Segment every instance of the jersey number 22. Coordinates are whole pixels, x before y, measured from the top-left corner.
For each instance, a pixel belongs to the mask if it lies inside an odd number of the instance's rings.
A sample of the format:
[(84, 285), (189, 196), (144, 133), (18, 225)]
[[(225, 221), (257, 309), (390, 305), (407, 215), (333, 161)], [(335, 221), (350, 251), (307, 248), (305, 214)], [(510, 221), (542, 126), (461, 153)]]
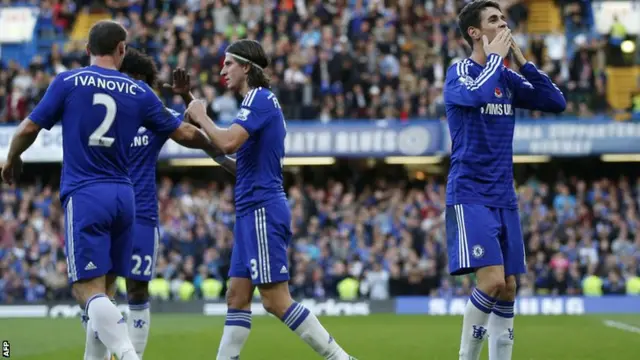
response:
[(117, 108), (115, 100), (109, 95), (102, 93), (95, 93), (93, 97), (93, 105), (103, 105), (106, 109), (106, 113), (104, 118), (100, 124), (93, 133), (89, 136), (89, 146), (93, 146), (110, 147), (116, 139), (104, 136), (111, 127), (115, 119)]

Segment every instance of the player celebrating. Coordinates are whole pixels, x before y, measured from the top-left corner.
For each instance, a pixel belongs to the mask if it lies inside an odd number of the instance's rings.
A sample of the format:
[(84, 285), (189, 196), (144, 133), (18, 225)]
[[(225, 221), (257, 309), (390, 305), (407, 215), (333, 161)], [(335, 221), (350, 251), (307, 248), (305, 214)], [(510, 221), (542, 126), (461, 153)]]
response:
[[(136, 213), (135, 236), (131, 268), (126, 284), (130, 313), (128, 318), (129, 332), (132, 341), (138, 355), (142, 358), (149, 334), (150, 318), (148, 285), (155, 273), (155, 266), (158, 248), (159, 232), (157, 227), (158, 217), (158, 206), (156, 184), (156, 164), (160, 151), (168, 139), (167, 134), (155, 134), (149, 130), (141, 128), (136, 137), (143, 140), (132, 142), (131, 163), (131, 178), (134, 185), (136, 204)], [(153, 59), (130, 47), (120, 70), (136, 79), (144, 81), (151, 86), (156, 83), (158, 72)], [(183, 97), (187, 105), (192, 99), (189, 93), (190, 79), (187, 73), (182, 69), (176, 69), (173, 74), (173, 83), (172, 90)], [(215, 153), (209, 148), (209, 155), (220, 162), (222, 166), (230, 172), (235, 174), (235, 161), (228, 158), (219, 152)], [(178, 139), (178, 143), (187, 147), (208, 149), (209, 142), (202, 144), (185, 142)], [(174, 113), (181, 118), (182, 114)]]
[[(448, 241), (449, 268), (452, 276), (476, 272), (477, 284), (465, 309), (459, 356), (459, 360), (475, 360), (479, 358), (487, 325), (489, 334), (489, 359), (494, 360), (511, 360), (513, 344), (513, 309), (516, 290), (516, 275), (526, 272), (526, 261), (513, 178), (513, 139), (515, 120), (513, 107), (558, 113), (564, 111), (566, 103), (563, 95), (547, 76), (526, 60), (512, 38), (499, 5), (495, 1), (477, 0), (466, 5), (459, 15), (459, 27), (464, 37), (473, 49), (472, 56), (453, 65), (447, 71), (444, 96), (452, 146), (451, 163), (447, 186), (446, 228)], [(503, 60), (510, 50), (522, 76), (503, 65)]]
[(215, 126), (207, 116), (204, 104), (199, 101), (192, 101), (187, 110), (188, 117), (202, 127), (214, 144), (228, 154), (237, 153), (237, 178), (235, 192), (237, 217), (234, 231), (235, 239), (229, 274), (231, 280), (227, 296), (228, 311), (223, 334), (217, 356), (218, 360), (237, 360), (248, 337), (251, 325), (251, 300), (254, 286), (258, 287), (265, 309), (280, 319), (318, 353), (326, 359), (353, 359), (334, 340), (310, 311), (300, 304), (293, 301), (288, 290), (289, 273), (288, 269), (287, 250), (291, 237), (290, 225), (291, 217), (284, 190), (282, 172), (286, 126), (283, 114), (275, 96), (268, 88), (270, 83), (263, 70), (268, 66), (267, 56), (259, 43), (249, 40), (241, 40), (229, 45), (221, 74), (225, 78), (228, 87), (244, 95), (240, 110), (233, 123), (227, 130)]
[[(158, 217), (156, 179), (156, 165), (159, 153), (171, 134), (156, 134), (142, 127), (131, 144), (131, 157), (130, 172), (136, 200), (136, 214), (132, 261), (126, 284), (130, 312), (127, 319), (129, 335), (138, 356), (142, 358), (148, 340), (150, 325), (150, 317), (148, 283), (154, 277), (158, 245), (158, 230), (157, 225)], [(152, 58), (133, 48), (128, 48), (121, 66), (120, 71), (139, 81), (143, 81), (151, 87), (157, 82), (158, 70)], [(235, 161), (222, 155), (220, 150), (214, 148), (203, 135), (194, 141), (177, 138), (173, 140), (186, 147), (203, 149), (229, 172), (235, 174)], [(193, 99), (189, 92), (190, 78), (186, 70), (178, 69), (173, 72), (173, 86), (165, 84), (166, 88), (171, 88), (173, 92), (182, 96), (187, 104)], [(102, 360), (109, 358), (106, 347), (96, 337), (89, 334), (85, 348), (85, 360)], [(116, 292), (115, 284), (108, 291), (112, 299)], [(167, 108), (167, 110), (179, 118), (183, 116)]]
[(168, 112), (150, 87), (129, 78), (118, 71), (125, 54), (127, 31), (114, 21), (100, 21), (90, 29), (87, 50), (91, 57), (91, 66), (60, 73), (51, 83), (44, 97), (29, 116), (21, 123), (12, 139), (6, 162), (2, 169), (3, 180), (12, 183), (16, 181), (22, 164), (20, 156), (34, 141), (42, 128), (51, 129), (56, 122), (62, 120), (63, 158), (60, 198), (65, 210), (65, 246), (69, 279), (75, 297), (89, 316), (89, 327), (119, 360), (139, 360), (129, 336), (126, 324), (120, 312), (105, 294), (116, 276), (127, 276), (130, 270), (135, 213), (133, 188), (129, 175), (129, 151), (134, 136), (142, 125), (159, 134), (172, 134), (172, 138), (189, 141), (205, 136), (193, 126), (182, 122)]

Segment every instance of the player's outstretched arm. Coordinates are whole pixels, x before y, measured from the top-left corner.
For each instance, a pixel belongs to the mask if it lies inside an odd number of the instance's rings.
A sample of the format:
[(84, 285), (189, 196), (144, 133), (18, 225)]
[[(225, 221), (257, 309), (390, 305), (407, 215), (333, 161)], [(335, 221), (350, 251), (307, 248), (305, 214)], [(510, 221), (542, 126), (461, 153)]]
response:
[(234, 175), (236, 172), (236, 164), (234, 160), (225, 156), (222, 150), (214, 145), (204, 132), (194, 126), (194, 125), (184, 122), (170, 136), (170, 138), (179, 144), (186, 147), (191, 148), (201, 149), (213, 159), (227, 171)]
[(212, 157), (221, 167), (231, 174), (235, 176), (236, 176), (236, 160), (226, 155), (223, 155), (225, 156)]
[(566, 108), (566, 100), (563, 93), (560, 90), (545, 73), (538, 69), (533, 63), (526, 61), (521, 51), (513, 40), (511, 46), (514, 59), (519, 67), (521, 75), (510, 69), (506, 72), (514, 89), (514, 107), (553, 113), (562, 113)]
[(222, 151), (214, 146), (205, 133), (200, 130), (190, 123), (182, 122), (178, 128), (173, 132), (171, 133), (169, 137), (176, 142), (181, 145), (188, 148), (199, 149), (205, 150), (205, 152), (209, 152), (217, 156), (223, 155)]
[(2, 177), (5, 182), (12, 184), (16, 182), (20, 174), (22, 163), (21, 156), (34, 142), (42, 128), (37, 124), (28, 118), (20, 123), (12, 138), (7, 157), (2, 169)]
[(488, 43), (487, 36), (483, 37), (484, 46), (484, 50), (487, 55), (485, 67), (479, 75), (474, 79), (469, 76), (468, 69), (472, 64), (471, 60), (465, 59), (455, 64), (448, 69), (445, 80), (444, 95), (445, 104), (449, 105), (471, 107), (478, 107), (482, 106), (491, 100), (495, 89), (499, 81), (504, 57), (508, 53), (511, 36), (511, 32), (507, 29), (499, 33), (491, 43)]
[(53, 79), (42, 99), (27, 118), (21, 122), (12, 138), (6, 161), (2, 169), (2, 179), (8, 183), (13, 183), (17, 181), (20, 173), (22, 163), (21, 156), (34, 142), (42, 128), (49, 130), (57, 123), (60, 118), (64, 105), (64, 100), (65, 92), (63, 75), (61, 74)]
[(249, 133), (242, 127), (236, 124), (232, 124), (229, 128), (221, 128), (215, 125), (213, 121), (206, 115), (206, 108), (203, 102), (198, 100), (190, 102), (187, 112), (187, 117), (201, 127), (216, 147), (220, 148), (225, 154), (232, 154), (236, 152), (249, 137)]
[(12, 138), (9, 149), (8, 154), (8, 159), (16, 159), (20, 157), (33, 143), (37, 137), (42, 128), (37, 124), (30, 119), (27, 118), (21, 122), (18, 127)]

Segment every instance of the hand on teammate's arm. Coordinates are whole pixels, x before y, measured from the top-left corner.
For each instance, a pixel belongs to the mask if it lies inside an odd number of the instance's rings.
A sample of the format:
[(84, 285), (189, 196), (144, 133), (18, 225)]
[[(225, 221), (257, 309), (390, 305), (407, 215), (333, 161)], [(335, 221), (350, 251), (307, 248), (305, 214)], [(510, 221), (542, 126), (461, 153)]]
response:
[(37, 137), (41, 129), (39, 125), (27, 118), (21, 122), (12, 138), (7, 158), (2, 168), (2, 179), (7, 183), (12, 184), (18, 180), (22, 166), (21, 154), (31, 146)]
[(186, 112), (186, 118), (193, 122), (201, 128), (211, 140), (215, 146), (222, 150), (226, 154), (234, 154), (239, 148), (248, 138), (249, 134), (245, 129), (238, 125), (234, 124), (227, 128), (226, 129), (217, 127), (211, 119), (207, 116), (206, 109), (206, 105), (201, 100), (194, 100), (189, 105)]

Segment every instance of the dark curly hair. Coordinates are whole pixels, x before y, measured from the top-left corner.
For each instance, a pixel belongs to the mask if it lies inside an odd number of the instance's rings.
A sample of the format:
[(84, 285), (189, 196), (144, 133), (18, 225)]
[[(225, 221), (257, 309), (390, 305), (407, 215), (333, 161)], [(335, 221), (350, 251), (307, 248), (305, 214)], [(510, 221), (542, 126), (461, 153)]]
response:
[(158, 77), (158, 69), (153, 59), (149, 56), (134, 48), (129, 47), (127, 51), (119, 71), (137, 79), (145, 81), (149, 86), (154, 87), (156, 84)]

